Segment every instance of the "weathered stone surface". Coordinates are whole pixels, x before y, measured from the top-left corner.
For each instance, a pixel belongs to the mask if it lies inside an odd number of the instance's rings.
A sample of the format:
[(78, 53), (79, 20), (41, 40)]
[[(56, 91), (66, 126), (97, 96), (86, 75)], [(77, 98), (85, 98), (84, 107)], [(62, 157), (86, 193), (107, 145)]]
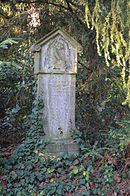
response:
[(77, 58), (76, 53), (75, 55), (75, 50), (72, 45), (61, 36), (62, 35), (57, 35), (55, 38), (50, 40), (47, 44), (42, 47), (41, 52), (41, 70), (39, 71), (46, 73), (76, 73), (77, 69), (75, 62), (75, 61)]
[(70, 131), (75, 129), (75, 75), (65, 74), (47, 74), (43, 75), (39, 75), (39, 85), (38, 87), (39, 93), (43, 98), (44, 105), (43, 114), (43, 118), (44, 130), (46, 133), (47, 138), (53, 140), (53, 139), (57, 139), (70, 138)]
[(61, 139), (59, 140), (54, 140), (49, 144), (46, 146), (46, 150), (52, 154), (50, 155), (57, 155), (59, 156), (65, 154), (63, 153), (67, 153), (69, 155), (75, 154), (74, 153), (79, 151), (79, 149), (78, 145), (76, 145), (72, 139)]
[(51, 154), (60, 155), (66, 152), (70, 155), (78, 151), (78, 146), (76, 145), (71, 137), (71, 132), (76, 130), (75, 125), (75, 87), (77, 68), (77, 51), (82, 48), (76, 41), (63, 31), (61, 29), (57, 29), (57, 30), (51, 33), (43, 38), (34, 45), (33, 46), (33, 50), (35, 53), (35, 73), (38, 74), (38, 93), (43, 99), (44, 104), (43, 113), (43, 123), (45, 135), (45, 139), (50, 142), (49, 143), (46, 148)]

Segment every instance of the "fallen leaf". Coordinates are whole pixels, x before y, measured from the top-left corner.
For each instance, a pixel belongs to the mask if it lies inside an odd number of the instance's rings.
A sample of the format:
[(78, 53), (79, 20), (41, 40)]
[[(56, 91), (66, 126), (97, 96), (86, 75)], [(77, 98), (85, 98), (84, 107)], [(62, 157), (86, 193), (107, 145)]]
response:
[(54, 182), (54, 178), (52, 178), (48, 181), (50, 181), (50, 183)]

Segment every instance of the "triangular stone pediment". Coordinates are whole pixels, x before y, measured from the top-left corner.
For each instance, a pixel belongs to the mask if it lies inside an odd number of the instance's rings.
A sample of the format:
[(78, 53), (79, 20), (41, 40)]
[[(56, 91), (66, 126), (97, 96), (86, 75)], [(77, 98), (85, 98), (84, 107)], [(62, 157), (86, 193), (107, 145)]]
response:
[(77, 52), (83, 51), (82, 50), (82, 46), (73, 38), (61, 28), (59, 27), (57, 28), (46, 35), (37, 41), (31, 48), (31, 49), (33, 52), (37, 52), (41, 50), (41, 48), (51, 40), (55, 38), (60, 35), (65, 40), (71, 44), (73, 48), (77, 50)]

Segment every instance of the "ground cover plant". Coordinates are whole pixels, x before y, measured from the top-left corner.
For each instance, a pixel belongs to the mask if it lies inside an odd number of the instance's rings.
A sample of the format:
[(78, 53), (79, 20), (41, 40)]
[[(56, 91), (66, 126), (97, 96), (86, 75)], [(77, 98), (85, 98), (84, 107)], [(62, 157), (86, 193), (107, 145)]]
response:
[(128, 168), (128, 160), (125, 153), (124, 160), (120, 161), (120, 157), (124, 155), (121, 153), (127, 152), (128, 142), (128, 130), (130, 125), (130, 121), (126, 117), (122, 122), (118, 122), (117, 130), (115, 133), (115, 129), (111, 128), (108, 134), (108, 138), (105, 145), (103, 147), (99, 147), (97, 142), (93, 145), (89, 144), (89, 139), (87, 145), (86, 145), (82, 139), (81, 131), (76, 133), (73, 137), (80, 147), (80, 154), (75, 154), (69, 158), (67, 154), (65, 154), (61, 157), (57, 158), (48, 155), (45, 151), (45, 144), (41, 137), (43, 133), (42, 124), (42, 120), (39, 116), (39, 110), (42, 105), (40, 100), (37, 98), (34, 102), (34, 107), (31, 114), (30, 119), (32, 123), (30, 129), (27, 134), (26, 138), (23, 143), (18, 146), (15, 151), (10, 158), (2, 159), (1, 165), (2, 165), (1, 177), (0, 194), (3, 195), (62, 195), (109, 195), (122, 194), (127, 195), (129, 190), (128, 189), (128, 181), (129, 177)]

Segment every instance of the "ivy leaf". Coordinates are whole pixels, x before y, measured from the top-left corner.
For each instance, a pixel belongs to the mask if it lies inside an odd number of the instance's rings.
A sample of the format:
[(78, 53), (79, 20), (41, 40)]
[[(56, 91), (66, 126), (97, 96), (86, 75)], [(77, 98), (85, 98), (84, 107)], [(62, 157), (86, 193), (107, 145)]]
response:
[(80, 184), (84, 185), (85, 183), (85, 179), (80, 179)]
[(43, 179), (44, 178), (42, 174), (41, 173), (38, 177), (39, 181), (41, 182)]
[(76, 175), (79, 171), (77, 167), (74, 167), (72, 171), (72, 173)]
[(49, 174), (52, 173), (53, 173), (54, 169), (55, 168), (48, 168), (47, 170)]

